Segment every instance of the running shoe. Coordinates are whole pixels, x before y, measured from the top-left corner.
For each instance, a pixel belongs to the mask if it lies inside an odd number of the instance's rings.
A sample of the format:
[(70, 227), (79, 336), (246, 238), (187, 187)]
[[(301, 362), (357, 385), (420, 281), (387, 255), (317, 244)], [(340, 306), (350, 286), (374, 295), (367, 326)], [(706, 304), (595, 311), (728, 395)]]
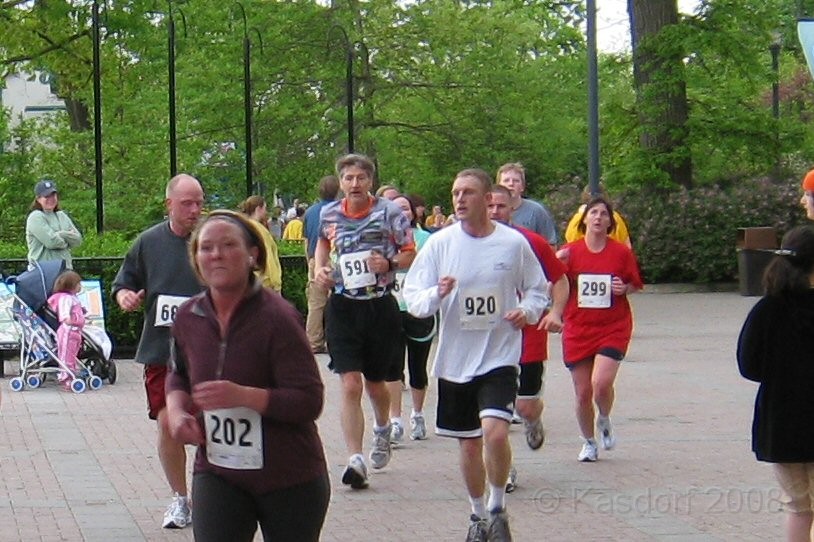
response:
[(593, 462), (597, 461), (598, 457), (598, 452), (595, 439), (585, 439), (583, 446), (578, 456), (578, 460), (581, 462)]
[(467, 535), (466, 542), (487, 542), (488, 530), (487, 520), (481, 518), (474, 514), (470, 515), (470, 526)]
[(510, 493), (514, 492), (517, 487), (517, 482), (518, 476), (516, 468), (512, 465), (510, 469), (509, 477), (507, 481), (505, 489), (506, 493)]
[(385, 467), (389, 462), (391, 458), (391, 424), (380, 430), (374, 429), (373, 447), (370, 453), (370, 458), (371, 464), (374, 469), (380, 469)]
[(607, 418), (597, 418), (597, 428), (602, 444), (603, 450), (611, 450), (615, 447), (616, 441), (613, 431), (612, 425), (609, 417)]
[(168, 507), (164, 515), (163, 528), (172, 529), (181, 529), (191, 524), (191, 510), (189, 504), (188, 496), (182, 496), (176, 493), (171, 503)]
[(350, 458), (350, 460), (342, 476), (341, 480), (344, 485), (348, 485), (353, 489), (365, 489), (369, 486), (367, 468), (361, 456), (355, 455)]
[(396, 446), (403, 441), (404, 433), (404, 427), (401, 421), (394, 418), (391, 422), (391, 430), (390, 437), (391, 445)]
[(411, 440), (423, 440), (427, 439), (427, 432), (425, 420), (423, 414), (413, 414), (410, 419), (411, 431), (410, 436)]
[(538, 418), (539, 419), (535, 422), (524, 421), (525, 431), (525, 435), (528, 446), (533, 450), (541, 448), (545, 440), (545, 434), (542, 419)]
[(505, 509), (490, 512), (490, 519), (488, 524), (487, 539), (490, 542), (512, 542), (512, 536), (509, 527), (508, 515)]

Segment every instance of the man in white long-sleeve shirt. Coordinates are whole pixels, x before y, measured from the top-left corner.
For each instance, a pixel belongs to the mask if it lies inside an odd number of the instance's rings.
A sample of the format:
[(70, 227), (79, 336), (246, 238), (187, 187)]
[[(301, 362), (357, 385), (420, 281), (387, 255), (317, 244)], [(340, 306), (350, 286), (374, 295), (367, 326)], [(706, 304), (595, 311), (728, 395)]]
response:
[[(511, 540), (505, 505), (505, 487), (511, 463), (511, 450), (508, 435), (516, 394), (523, 326), (538, 321), (548, 301), (545, 293), (546, 277), (524, 237), (513, 229), (490, 221), (486, 210), (490, 199), (491, 178), (484, 170), (468, 169), (457, 174), (452, 189), (452, 198), (457, 222), (431, 236), (417, 256), (405, 280), (404, 296), (409, 312), (418, 317), (430, 316), (440, 309), (441, 325), (433, 375), (439, 378), (436, 434), (459, 438), (461, 466), (472, 509), (467, 540)], [(488, 479), (490, 489), (489, 501), (485, 503), (485, 487)]]

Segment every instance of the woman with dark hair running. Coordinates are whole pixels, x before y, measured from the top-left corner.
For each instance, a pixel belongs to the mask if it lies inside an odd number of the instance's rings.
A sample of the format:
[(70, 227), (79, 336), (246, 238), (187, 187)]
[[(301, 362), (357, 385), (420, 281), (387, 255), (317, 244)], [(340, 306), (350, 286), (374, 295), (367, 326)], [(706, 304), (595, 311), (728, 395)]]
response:
[[(636, 260), (630, 248), (608, 237), (615, 226), (612, 204), (602, 198), (595, 198), (586, 204), (578, 227), (585, 237), (564, 246), (557, 254), (568, 268), (570, 291), (563, 318), (563, 359), (572, 376), (576, 398), (576, 416), (584, 442), (577, 460), (584, 462), (594, 462), (599, 458), (594, 426), (600, 435), (604, 450), (611, 450), (616, 442), (610, 419), (610, 413), (615, 399), (614, 384), (620, 364), (625, 355), (632, 335), (633, 323), (632, 313), (627, 296), (643, 288)], [(598, 412), (595, 419), (595, 404)]]

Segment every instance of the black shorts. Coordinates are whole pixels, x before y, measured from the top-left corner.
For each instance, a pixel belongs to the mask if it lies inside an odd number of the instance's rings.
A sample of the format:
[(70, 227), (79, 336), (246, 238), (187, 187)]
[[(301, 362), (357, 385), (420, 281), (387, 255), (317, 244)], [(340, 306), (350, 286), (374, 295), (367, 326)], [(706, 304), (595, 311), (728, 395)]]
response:
[(386, 294), (381, 297), (367, 300), (356, 300), (347, 298), (339, 294), (334, 294), (329, 297), (325, 312), (325, 331), (327, 346), (331, 359), (330, 368), (337, 373), (361, 372), (367, 380), (374, 382), (384, 381), (392, 365), (395, 356), (403, 355), (398, 337), (401, 332), (401, 316), (397, 302), (392, 295)]
[[(625, 358), (625, 353), (617, 349), (610, 347), (604, 347), (599, 349), (596, 355), (602, 355), (610, 358), (616, 361), (620, 362)], [(575, 366), (584, 362), (589, 361), (593, 362), (594, 357), (579, 360), (573, 363), (565, 363), (566, 368), (570, 370)]]
[(498, 418), (511, 423), (518, 387), (516, 366), (508, 366), (495, 369), (468, 382), (459, 384), (442, 379), (438, 380), (438, 399), (436, 429), (437, 435), (461, 438), (480, 438), (483, 434), (480, 420), (487, 417)]
[(541, 361), (533, 362), (521, 363), (519, 380), (518, 399), (530, 399), (537, 398), (542, 396), (543, 382), (545, 371), (545, 364)]

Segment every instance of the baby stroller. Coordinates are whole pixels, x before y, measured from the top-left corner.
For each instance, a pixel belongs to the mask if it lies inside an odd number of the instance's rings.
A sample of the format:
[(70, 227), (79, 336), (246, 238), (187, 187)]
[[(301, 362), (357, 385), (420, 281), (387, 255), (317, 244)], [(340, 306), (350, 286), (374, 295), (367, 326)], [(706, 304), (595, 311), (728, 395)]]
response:
[[(78, 363), (75, 371), (70, 370), (64, 361), (60, 359), (57, 353), (56, 329), (59, 324), (56, 316), (47, 303), (58, 275), (65, 270), (65, 263), (61, 260), (34, 262), (34, 268), (14, 277), (8, 277), (5, 281), (5, 294), (13, 297), (10, 310), (12, 320), (18, 328), (20, 336), (20, 376), (11, 379), (9, 383), (12, 391), (22, 391), (25, 386), (35, 389), (41, 386), (48, 374), (54, 374), (64, 371), (69, 373), (71, 390), (75, 393), (82, 393), (89, 387), (94, 390), (101, 388), (105, 378), (111, 384), (115, 383), (117, 373), (115, 364), (110, 358), (112, 347), (109, 339), (102, 329), (87, 325), (83, 330), (81, 347), (77, 355)], [(14, 293), (8, 286), (14, 284)]]

